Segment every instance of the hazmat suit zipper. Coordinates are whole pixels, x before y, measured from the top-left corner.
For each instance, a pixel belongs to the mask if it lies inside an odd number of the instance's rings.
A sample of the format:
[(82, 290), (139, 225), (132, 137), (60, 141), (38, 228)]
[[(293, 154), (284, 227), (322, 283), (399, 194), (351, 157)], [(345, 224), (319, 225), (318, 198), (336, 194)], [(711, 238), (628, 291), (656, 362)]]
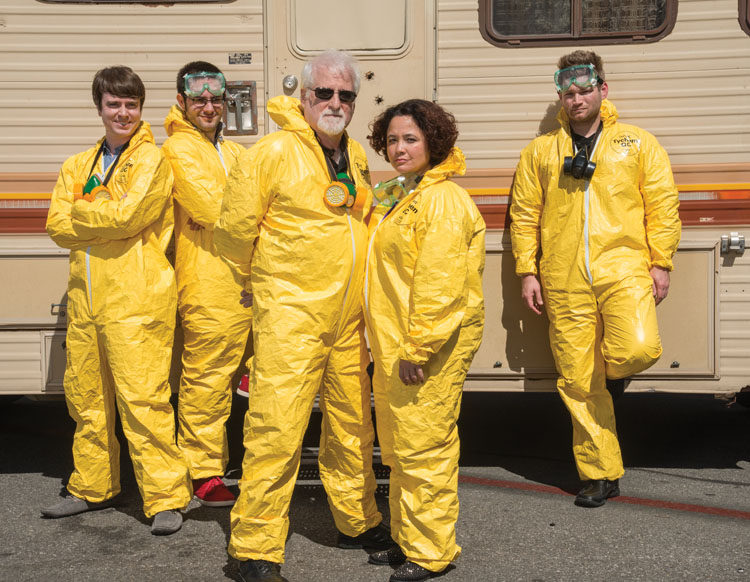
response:
[(341, 309), (341, 316), (337, 328), (336, 337), (338, 337), (340, 332), (341, 326), (344, 319), (344, 313), (353, 276), (356, 263), (356, 242), (351, 220), (350, 210), (347, 208), (347, 219), (351, 237), (352, 249), (352, 263), (349, 277), (347, 283)]
[(88, 289), (89, 303), (90, 309), (93, 313), (93, 305), (92, 290), (91, 277), (90, 256), (90, 252), (91, 246), (88, 246), (85, 251), (86, 255), (85, 254), (86, 269)]
[(381, 217), (370, 238), (366, 257), (364, 291), (365, 309), (369, 315), (369, 262), (376, 234), (381, 224), (387, 216), (387, 213)]
[[(591, 181), (586, 179), (586, 184), (584, 192), (584, 240), (585, 262), (586, 273), (590, 283), (593, 284), (593, 277), (591, 272), (590, 257), (590, 200), (590, 195), (589, 190)], [(601, 136), (601, 131), (597, 137), (597, 138), (591, 153), (590, 158), (593, 159), (597, 149)], [(577, 149), (574, 144), (573, 150), (574, 156), (577, 152)]]

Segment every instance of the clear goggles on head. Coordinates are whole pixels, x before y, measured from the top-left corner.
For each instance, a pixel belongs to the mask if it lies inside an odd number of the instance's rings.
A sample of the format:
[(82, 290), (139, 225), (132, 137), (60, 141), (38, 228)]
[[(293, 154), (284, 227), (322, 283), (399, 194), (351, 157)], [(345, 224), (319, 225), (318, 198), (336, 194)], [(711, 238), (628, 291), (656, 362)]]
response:
[(225, 79), (222, 73), (217, 73), (201, 72), (199, 73), (187, 74), (183, 77), (184, 81), (184, 91), (186, 96), (193, 98), (199, 97), (206, 91), (215, 96), (222, 96), (225, 90)]
[(554, 81), (558, 91), (563, 92), (569, 89), (573, 84), (582, 89), (592, 87), (603, 82), (594, 66), (590, 64), (583, 65), (575, 65), (555, 71)]

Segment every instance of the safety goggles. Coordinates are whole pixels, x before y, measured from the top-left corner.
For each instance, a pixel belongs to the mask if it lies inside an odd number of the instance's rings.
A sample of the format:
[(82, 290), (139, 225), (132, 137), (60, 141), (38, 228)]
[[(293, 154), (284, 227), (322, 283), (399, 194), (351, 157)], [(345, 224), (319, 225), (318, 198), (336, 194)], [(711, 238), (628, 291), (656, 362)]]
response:
[(582, 89), (592, 87), (603, 82), (594, 66), (590, 64), (584, 65), (576, 65), (561, 69), (557, 71), (554, 76), (554, 81), (558, 91), (561, 92), (567, 91), (573, 84)]
[(334, 94), (338, 92), (339, 100), (343, 103), (353, 103), (357, 96), (357, 92), (346, 90), (336, 90), (325, 87), (317, 87), (312, 89), (317, 99), (323, 101), (327, 101), (333, 98)]
[(217, 73), (201, 72), (199, 73), (187, 74), (183, 76), (184, 82), (184, 89), (185, 95), (192, 98), (196, 98), (200, 96), (206, 91), (217, 97), (223, 95), (225, 88), (225, 79), (222, 73)]

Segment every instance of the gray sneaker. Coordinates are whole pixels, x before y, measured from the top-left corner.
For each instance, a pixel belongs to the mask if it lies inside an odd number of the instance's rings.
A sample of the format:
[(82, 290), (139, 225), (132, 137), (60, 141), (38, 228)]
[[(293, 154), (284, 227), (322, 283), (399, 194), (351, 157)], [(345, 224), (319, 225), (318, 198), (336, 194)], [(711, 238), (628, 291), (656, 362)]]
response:
[(154, 517), (150, 532), (154, 535), (170, 535), (180, 530), (182, 526), (183, 520), (182, 514), (176, 510), (166, 510), (157, 513)]
[(69, 494), (57, 503), (41, 510), (42, 516), (49, 518), (58, 518), (70, 516), (94, 510), (102, 509), (111, 506), (114, 502), (114, 497), (99, 503), (90, 502)]

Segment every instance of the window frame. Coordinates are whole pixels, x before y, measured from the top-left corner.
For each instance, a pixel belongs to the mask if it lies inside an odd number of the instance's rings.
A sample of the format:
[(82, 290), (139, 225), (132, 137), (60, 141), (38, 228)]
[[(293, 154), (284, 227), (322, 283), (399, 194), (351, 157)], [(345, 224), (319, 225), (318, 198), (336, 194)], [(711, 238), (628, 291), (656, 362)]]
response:
[(746, 34), (750, 35), (750, 0), (739, 0), (738, 5), (738, 20), (741, 28)]
[[(494, 31), (492, 15), (493, 0), (479, 0), (479, 22), (480, 32), (483, 38), (492, 45), (505, 48), (537, 47), (542, 46), (557, 46), (635, 44), (640, 44), (657, 42), (672, 32), (677, 18), (678, 0), (665, 0), (666, 4), (665, 8), (666, 14), (664, 23), (657, 30), (647, 31), (612, 32), (588, 34), (584, 35), (581, 30), (576, 30), (582, 23), (582, 0), (571, 0), (571, 22), (572, 32), (564, 34), (541, 34), (533, 36), (504, 36)], [(743, 2), (750, 3), (750, 0), (739, 0)]]
[(237, 0), (35, 0), (38, 2), (47, 4), (64, 5), (134, 5), (159, 6), (175, 4), (207, 4), (211, 3), (216, 4), (226, 4), (235, 2)]

